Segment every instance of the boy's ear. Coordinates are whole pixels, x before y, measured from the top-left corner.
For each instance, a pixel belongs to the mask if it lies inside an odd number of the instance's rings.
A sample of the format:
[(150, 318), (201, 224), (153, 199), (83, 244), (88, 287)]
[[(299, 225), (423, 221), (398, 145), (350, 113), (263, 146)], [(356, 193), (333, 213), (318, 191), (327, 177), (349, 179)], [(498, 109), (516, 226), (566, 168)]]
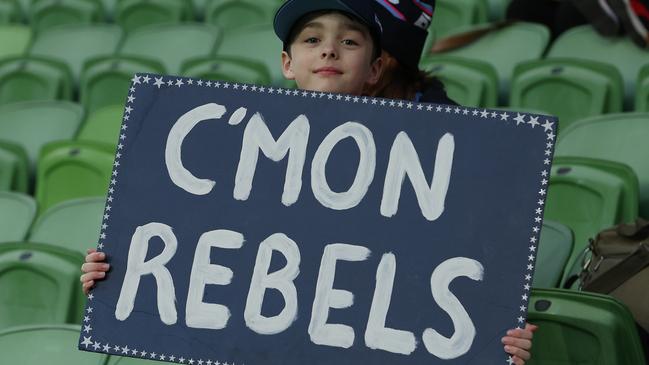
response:
[(291, 64), (292, 60), (290, 56), (286, 51), (282, 51), (282, 56), (281, 54), (282, 62), (282, 71), (285, 78), (289, 80), (293, 80), (295, 79), (295, 75), (293, 71), (292, 70)]
[(382, 74), (384, 64), (383, 61), (383, 57), (379, 57), (371, 63), (370, 72), (367, 82), (368, 85), (374, 85), (379, 81)]

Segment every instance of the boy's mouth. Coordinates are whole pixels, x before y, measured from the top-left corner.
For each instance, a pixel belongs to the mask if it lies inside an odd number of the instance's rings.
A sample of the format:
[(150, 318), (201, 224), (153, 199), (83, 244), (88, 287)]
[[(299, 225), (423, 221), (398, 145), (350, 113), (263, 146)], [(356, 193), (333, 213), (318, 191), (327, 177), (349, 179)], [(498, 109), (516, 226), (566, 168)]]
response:
[(315, 70), (314, 69), (314, 73), (315, 73), (322, 76), (329, 76), (338, 75), (342, 74), (342, 71), (334, 67), (322, 67)]

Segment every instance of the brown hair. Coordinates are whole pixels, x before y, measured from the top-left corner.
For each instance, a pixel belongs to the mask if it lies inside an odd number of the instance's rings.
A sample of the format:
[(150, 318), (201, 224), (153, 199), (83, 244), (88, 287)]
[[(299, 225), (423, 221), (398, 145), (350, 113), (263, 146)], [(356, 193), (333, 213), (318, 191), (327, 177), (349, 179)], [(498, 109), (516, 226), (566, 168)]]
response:
[(382, 73), (377, 83), (368, 87), (365, 92), (368, 96), (372, 96), (396, 99), (415, 100), (417, 92), (422, 92), (439, 82), (437, 78), (421, 70), (414, 70), (406, 67), (401, 64), (392, 56), (384, 50), (381, 55), (383, 62), (383, 66)]

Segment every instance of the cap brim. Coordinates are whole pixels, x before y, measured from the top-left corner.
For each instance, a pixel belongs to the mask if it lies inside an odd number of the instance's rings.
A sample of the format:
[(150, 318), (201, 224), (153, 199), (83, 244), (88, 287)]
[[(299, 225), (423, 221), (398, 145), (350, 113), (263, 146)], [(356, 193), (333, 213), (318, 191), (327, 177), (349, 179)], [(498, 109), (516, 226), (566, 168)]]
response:
[(337, 10), (352, 14), (362, 19), (362, 17), (342, 2), (335, 0), (310, 0), (308, 1), (289, 1), (282, 5), (275, 15), (274, 20), (274, 29), (276, 34), (282, 42), (286, 43), (294, 24), (303, 16), (309, 13), (324, 10)]

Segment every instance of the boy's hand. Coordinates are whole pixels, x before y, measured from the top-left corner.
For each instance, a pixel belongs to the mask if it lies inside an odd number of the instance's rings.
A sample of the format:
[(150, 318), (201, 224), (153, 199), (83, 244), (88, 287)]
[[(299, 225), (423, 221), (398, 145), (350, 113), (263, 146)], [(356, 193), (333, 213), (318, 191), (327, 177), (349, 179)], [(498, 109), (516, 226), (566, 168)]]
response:
[(502, 338), (502, 343), (505, 345), (504, 350), (511, 355), (515, 365), (524, 365), (525, 361), (529, 360), (531, 356), (530, 351), (532, 344), (533, 332), (537, 330), (537, 326), (526, 323), (525, 329), (512, 329), (507, 332), (507, 336)]
[(88, 249), (84, 264), (82, 265), (81, 270), (84, 274), (81, 275), (80, 280), (82, 283), (82, 288), (85, 294), (87, 295), (89, 291), (94, 285), (96, 280), (103, 280), (110, 267), (109, 264), (103, 262), (106, 258), (104, 253), (98, 252), (94, 249)]

